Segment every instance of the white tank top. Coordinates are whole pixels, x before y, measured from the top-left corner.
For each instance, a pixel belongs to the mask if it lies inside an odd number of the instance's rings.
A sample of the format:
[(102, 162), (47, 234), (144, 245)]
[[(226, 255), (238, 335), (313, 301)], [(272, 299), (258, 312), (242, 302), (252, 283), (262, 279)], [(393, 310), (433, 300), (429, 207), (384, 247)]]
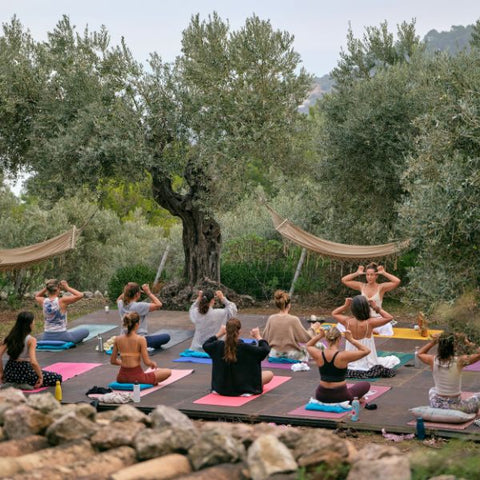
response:
[(28, 348), (28, 344), (27, 346), (28, 340), (32, 337), (30, 336), (32, 335), (28, 334), (25, 339), (24, 343), (24, 347), (17, 360), (30, 360)]
[(435, 356), (433, 367), (433, 377), (435, 385), (436, 393), (440, 395), (451, 396), (461, 395), (461, 370), (459, 370), (456, 357), (449, 365), (442, 366)]

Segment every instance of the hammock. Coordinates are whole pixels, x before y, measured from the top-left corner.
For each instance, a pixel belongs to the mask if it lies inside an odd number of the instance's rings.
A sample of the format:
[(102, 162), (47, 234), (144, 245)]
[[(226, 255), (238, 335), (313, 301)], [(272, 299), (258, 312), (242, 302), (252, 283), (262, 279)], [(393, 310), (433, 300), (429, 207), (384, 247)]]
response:
[(64, 253), (74, 248), (79, 231), (75, 227), (60, 235), (40, 243), (25, 247), (0, 250), (0, 271), (14, 270), (34, 264), (39, 263), (47, 259)]
[(329, 241), (319, 238), (303, 230), (286, 219), (283, 218), (274, 210), (270, 206), (266, 205), (271, 215), (276, 230), (285, 238), (304, 248), (315, 252), (323, 256), (327, 257), (347, 260), (350, 259), (369, 259), (394, 256), (409, 246), (409, 240), (378, 245), (368, 246), (342, 244)]

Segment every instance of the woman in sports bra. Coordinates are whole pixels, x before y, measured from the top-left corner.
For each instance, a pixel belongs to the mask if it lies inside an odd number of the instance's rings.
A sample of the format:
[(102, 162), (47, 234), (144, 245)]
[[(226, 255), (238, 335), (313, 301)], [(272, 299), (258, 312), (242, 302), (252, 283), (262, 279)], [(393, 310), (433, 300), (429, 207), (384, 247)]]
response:
[[(361, 294), (369, 300), (373, 300), (378, 307), (382, 308), (383, 297), (385, 293), (394, 289), (400, 285), (401, 281), (398, 277), (386, 272), (383, 266), (377, 264), (372, 262), (366, 268), (362, 265), (358, 267), (357, 271), (351, 274), (344, 276), (341, 280), (343, 284), (353, 289), (361, 292)], [(390, 322), (375, 329), (374, 333), (381, 335), (389, 336), (393, 335), (393, 324)], [(366, 274), (366, 283), (354, 280), (357, 277)], [(381, 283), (377, 283), (378, 275), (382, 275), (389, 281)], [(370, 312), (370, 317), (380, 317), (372, 308)]]
[[(136, 312), (132, 312), (124, 315), (123, 319), (123, 323), (126, 333), (116, 337), (114, 343), (111, 358), (111, 364), (121, 366), (117, 376), (117, 382), (122, 383), (157, 384), (168, 378), (171, 374), (171, 370), (157, 368), (157, 364), (149, 358), (147, 347), (147, 341), (144, 337), (137, 334), (140, 322), (140, 315)], [(154, 370), (150, 372), (144, 372), (141, 366), (142, 359), (144, 364)]]
[[(316, 390), (315, 397), (317, 400), (325, 403), (334, 403), (346, 401), (351, 401), (356, 397), (360, 400), (370, 390), (370, 383), (365, 381), (356, 383), (348, 388), (345, 380), (349, 363), (360, 359), (366, 356), (370, 353), (369, 349), (353, 338), (352, 333), (347, 329), (344, 334), (346, 341), (355, 347), (355, 350), (346, 351), (340, 351), (339, 346), (342, 336), (340, 331), (335, 326), (327, 331), (320, 329), (318, 334), (306, 343), (307, 349), (310, 355), (316, 362), (319, 368), (320, 376), (320, 383)], [(327, 339), (328, 345), (323, 351), (314, 346), (323, 338)]]
[[(391, 377), (395, 376), (395, 372), (392, 368), (400, 363), (400, 359), (394, 355), (383, 357), (378, 357), (372, 332), (392, 320), (392, 316), (376, 304), (373, 300), (367, 301), (366, 297), (362, 295), (358, 295), (352, 298), (346, 298), (345, 304), (335, 309), (332, 313), (334, 319), (347, 330), (351, 330), (353, 338), (370, 350), (369, 354), (355, 361), (349, 362), (347, 377), (355, 378)], [(346, 347), (346, 351), (357, 349), (348, 341)], [(372, 309), (378, 316), (372, 317), (369, 309)], [(350, 308), (353, 316), (346, 315), (346, 311)]]

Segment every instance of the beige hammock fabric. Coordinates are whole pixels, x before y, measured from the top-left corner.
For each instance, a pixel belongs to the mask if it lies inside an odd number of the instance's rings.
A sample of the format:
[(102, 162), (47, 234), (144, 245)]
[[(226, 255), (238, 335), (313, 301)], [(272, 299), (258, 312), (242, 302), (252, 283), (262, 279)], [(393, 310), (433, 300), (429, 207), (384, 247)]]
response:
[(282, 236), (300, 246), (326, 257), (341, 259), (345, 260), (352, 259), (369, 259), (394, 256), (409, 246), (409, 240), (378, 245), (368, 246), (341, 244), (321, 239), (307, 232), (296, 226), (287, 219), (283, 218), (274, 210), (270, 206), (266, 205), (271, 215), (275, 228)]
[(34, 264), (39, 263), (47, 259), (64, 253), (74, 248), (77, 240), (79, 230), (74, 226), (72, 229), (60, 235), (40, 243), (25, 247), (0, 250), (0, 271), (14, 270)]

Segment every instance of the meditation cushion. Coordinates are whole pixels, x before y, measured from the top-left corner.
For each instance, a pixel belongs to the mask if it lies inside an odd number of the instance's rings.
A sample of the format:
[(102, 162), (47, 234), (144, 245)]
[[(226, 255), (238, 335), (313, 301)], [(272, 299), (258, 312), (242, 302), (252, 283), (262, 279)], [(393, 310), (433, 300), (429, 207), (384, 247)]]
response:
[(181, 357), (189, 357), (206, 358), (210, 358), (209, 354), (205, 352), (198, 351), (189, 349), (183, 350), (180, 354)]
[(37, 346), (42, 346), (40, 345), (47, 346), (62, 346), (66, 343), (68, 343), (67, 341), (61, 340), (37, 340)]
[[(114, 390), (118, 390), (133, 391), (134, 385), (133, 383), (126, 383), (112, 382), (107, 386), (110, 388)], [(155, 385), (151, 384), (139, 384), (140, 388), (140, 390), (151, 388)]]
[(421, 406), (419, 407), (412, 408), (408, 410), (416, 417), (421, 417), (426, 421), (440, 423), (450, 423), (455, 424), (460, 423), (464, 423), (475, 418), (477, 414), (473, 413), (466, 413), (459, 410), (451, 409), (443, 409), (426, 406)]
[(348, 401), (336, 403), (325, 403), (317, 400), (311, 397), (309, 401), (304, 408), (307, 410), (322, 411), (326, 412), (343, 413), (352, 410), (352, 408)]
[(301, 363), (301, 361), (284, 357), (273, 357), (269, 356), (268, 358), (268, 362), (273, 363), (281, 363), (292, 364)]
[(61, 350), (69, 349), (75, 347), (75, 344), (72, 342), (62, 342), (62, 344), (58, 345), (44, 344), (38, 345), (38, 343), (37, 342), (36, 350), (54, 351)]

